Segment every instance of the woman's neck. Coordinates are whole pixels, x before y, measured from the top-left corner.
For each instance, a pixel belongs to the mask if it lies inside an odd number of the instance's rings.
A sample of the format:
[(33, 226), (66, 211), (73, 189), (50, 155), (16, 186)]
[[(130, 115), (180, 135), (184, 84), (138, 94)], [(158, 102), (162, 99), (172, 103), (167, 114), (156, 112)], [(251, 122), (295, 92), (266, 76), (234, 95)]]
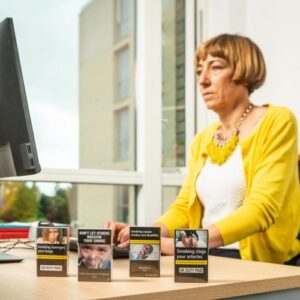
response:
[(250, 101), (248, 98), (247, 101), (244, 101), (236, 106), (229, 109), (218, 114), (222, 126), (222, 130), (225, 135), (232, 132), (232, 129), (236, 129), (237, 125), (239, 122), (242, 116), (250, 105)]

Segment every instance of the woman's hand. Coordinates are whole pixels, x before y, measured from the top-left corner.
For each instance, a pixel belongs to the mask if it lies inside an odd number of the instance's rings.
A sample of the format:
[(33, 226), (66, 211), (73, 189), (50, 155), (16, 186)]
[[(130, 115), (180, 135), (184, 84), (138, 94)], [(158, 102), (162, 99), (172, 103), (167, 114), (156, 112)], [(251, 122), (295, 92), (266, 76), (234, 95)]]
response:
[(174, 255), (174, 240), (173, 238), (165, 237), (161, 237), (161, 253), (165, 255)]
[(169, 237), (171, 236), (170, 235), (167, 227), (163, 224), (158, 223), (154, 223), (153, 226), (162, 228), (161, 229), (161, 253), (164, 255), (174, 255), (174, 239)]
[(213, 224), (207, 228), (209, 232), (209, 239), (208, 243), (209, 245), (209, 249), (217, 248), (223, 246), (224, 246), (223, 238), (222, 237), (219, 231), (215, 225)]
[(124, 223), (120, 223), (111, 221), (105, 221), (103, 225), (104, 228), (108, 228), (112, 230), (113, 244), (118, 246), (119, 247), (127, 247), (129, 244), (129, 227), (128, 225)]
[[(127, 247), (129, 244), (129, 227), (127, 224), (110, 221), (106, 221), (103, 225), (104, 228), (110, 228), (112, 231), (113, 240), (113, 244), (118, 246), (119, 247)], [(169, 238), (169, 233), (166, 226), (165, 226), (161, 224), (155, 224), (152, 226), (161, 227), (161, 250), (162, 254), (167, 255), (174, 255), (174, 240), (173, 238)]]

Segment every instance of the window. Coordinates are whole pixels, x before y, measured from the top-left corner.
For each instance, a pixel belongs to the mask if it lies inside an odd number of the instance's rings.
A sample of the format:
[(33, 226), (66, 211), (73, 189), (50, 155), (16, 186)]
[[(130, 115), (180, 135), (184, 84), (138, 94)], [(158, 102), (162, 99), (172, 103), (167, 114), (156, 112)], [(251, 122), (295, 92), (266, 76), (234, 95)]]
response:
[(130, 222), (129, 217), (130, 213), (129, 208), (130, 210), (130, 205), (129, 201), (130, 197), (129, 192), (129, 187), (127, 186), (117, 186), (115, 187), (116, 199), (116, 215), (115, 219), (121, 222), (128, 223)]
[(79, 200), (77, 210), (79, 225), (83, 227), (89, 226), (98, 227), (104, 222), (108, 220), (117, 220), (128, 223), (133, 224), (135, 223), (135, 214), (134, 197), (130, 194), (134, 193), (134, 186), (128, 185), (101, 185), (79, 184), (74, 186), (78, 193), (78, 198)]
[(116, 117), (117, 131), (116, 129), (117, 138), (115, 147), (116, 151), (116, 159), (119, 160), (123, 161), (125, 160), (129, 160), (129, 113), (128, 109), (123, 109), (121, 110), (116, 112)]
[(53, 191), (53, 183), (41, 183), (19, 182), (6, 182), (1, 184), (0, 185), (0, 222), (9, 222), (17, 220), (24, 222), (31, 222), (40, 219), (46, 219), (53, 222), (64, 223), (69, 223), (76, 219), (76, 195), (71, 184), (55, 184), (55, 187)]
[(24, 81), (31, 117), (40, 163), (43, 168), (78, 168), (78, 62), (78, 16), (83, 7), (88, 4), (89, 0), (67, 1), (30, 1), (12, 0), (10, 1), (0, 1), (0, 21), (8, 17), (13, 18)]
[(129, 81), (130, 75), (130, 67), (129, 54), (128, 47), (117, 52), (116, 56), (117, 64), (117, 97), (116, 101), (121, 101), (129, 97), (130, 93), (130, 79)]
[[(129, 170), (133, 168), (135, 141), (130, 134), (129, 128), (134, 128), (134, 117), (132, 113), (134, 106), (133, 95), (129, 92), (133, 89), (129, 85), (133, 84), (132, 75), (134, 68), (134, 39), (128, 39), (120, 45), (114, 38), (115, 31), (112, 27), (114, 16), (114, 1), (92, 1), (82, 11), (80, 15), (80, 59), (79, 82), (80, 89), (79, 104), (79, 149), (80, 168), (99, 169)], [(132, 1), (126, 1), (127, 5), (132, 5)], [(133, 23), (130, 28), (129, 36), (132, 30)], [(119, 165), (119, 161), (124, 162)]]
[[(88, 6), (84, 7), (80, 15), (80, 60), (79, 83), (80, 87), (79, 108), (79, 126), (80, 130), (79, 141), (79, 148), (80, 168), (86, 169), (109, 170), (134, 170), (134, 154), (135, 142), (130, 129), (134, 127), (134, 104), (131, 85), (133, 84), (132, 76), (135, 65), (134, 56), (135, 42), (134, 37), (131, 33), (134, 27), (134, 15), (131, 11), (134, 7), (132, 0), (122, 1), (99, 1), (95, 0), (90, 2)], [(116, 219), (118, 215), (123, 220), (132, 220), (128, 215), (134, 208), (135, 192), (126, 192), (126, 187), (95, 185), (88, 187), (78, 185), (78, 213), (79, 221), (85, 219), (87, 223), (91, 218), (87, 217), (88, 210), (79, 211), (87, 200), (91, 203), (99, 201), (109, 201), (114, 204), (109, 210), (114, 209), (112, 213), (100, 212), (107, 219)], [(94, 205), (106, 207), (106, 203), (102, 202)], [(96, 217), (94, 211), (93, 218), (100, 218), (99, 213)], [(127, 36), (121, 40), (116, 38), (116, 32), (119, 38)]]
[[(131, 223), (136, 223), (137, 210), (143, 211), (148, 223), (160, 212), (161, 188), (165, 183), (175, 185), (173, 180), (160, 181), (154, 190), (149, 182), (161, 176), (144, 176), (147, 168), (140, 167), (146, 160), (149, 164), (153, 159), (147, 159), (152, 148), (136, 142), (136, 115), (138, 105), (143, 106), (144, 97), (137, 96), (136, 71), (136, 49), (144, 48), (137, 46), (136, 36), (145, 39), (135, 27), (137, 8), (143, 6), (142, 15), (149, 21), (139, 27), (151, 29), (155, 28), (153, 38), (160, 35), (161, 3), (149, 1), (121, 0), (103, 0), (51, 1), (51, 4), (33, 0), (23, 1), (19, 0), (1, 1), (0, 8), (0, 16), (5, 17), (9, 15), (15, 18), (16, 31), (22, 67), (39, 156), (43, 169), (43, 173), (32, 179), (36, 185), (24, 181), (18, 188), (36, 196), (37, 210), (33, 205), (33, 219), (43, 217), (55, 220), (60, 216), (59, 204), (54, 208), (53, 203), (64, 203), (64, 208), (70, 212), (64, 214), (70, 222), (75, 221), (81, 226), (99, 226), (104, 220), (113, 219)], [(179, 52), (165, 66), (163, 70), (168, 72), (164, 78), (164, 119), (168, 119), (172, 126), (164, 129), (166, 165), (173, 167), (181, 164), (178, 153), (181, 149), (175, 149), (176, 144), (184, 145), (185, 134), (184, 125), (175, 124), (176, 122), (184, 124), (184, 102), (182, 86), (184, 63)], [(148, 90), (161, 86), (160, 62), (151, 51), (151, 64), (157, 66), (157, 71), (153, 72), (149, 80), (139, 82), (139, 86)], [(152, 123), (160, 124), (161, 114), (155, 115), (155, 111), (147, 128), (153, 131)], [(155, 200), (148, 201), (145, 192), (144, 186), (157, 192), (154, 196)], [(151, 140), (151, 145), (159, 139), (159, 145), (155, 154), (160, 158), (161, 129), (158, 135)], [(168, 89), (173, 81), (176, 96), (170, 94)], [(149, 115), (146, 108), (139, 119), (149, 119)], [(179, 8), (169, 12), (169, 16), (180, 15)], [(158, 37), (155, 49), (161, 49), (162, 40)], [(154, 44), (152, 40), (145, 40), (147, 49)], [(5, 202), (3, 193), (0, 193), (0, 207)], [(160, 87), (156, 99), (160, 111)], [(156, 174), (161, 174), (161, 165), (159, 161), (156, 170)], [(142, 60), (149, 62), (147, 52), (143, 49), (145, 55)], [(142, 205), (147, 202), (151, 204), (151, 210)], [(164, 59), (168, 61), (168, 53), (165, 47)], [(23, 15), (32, 15), (30, 23)], [(142, 149), (137, 158), (137, 148)], [(171, 164), (166, 162), (172, 155)], [(159, 20), (152, 17), (152, 11)], [(13, 183), (19, 183), (18, 179), (14, 179)]]
[(185, 0), (162, 0), (162, 7), (163, 12), (162, 51), (163, 58), (162, 101), (163, 108), (162, 117), (162, 165), (164, 169), (173, 169), (177, 167), (181, 167), (185, 165)]
[(117, 38), (121, 38), (127, 36), (129, 33), (129, 12), (130, 10), (129, 3), (130, 5), (129, 0), (116, 0), (116, 12)]

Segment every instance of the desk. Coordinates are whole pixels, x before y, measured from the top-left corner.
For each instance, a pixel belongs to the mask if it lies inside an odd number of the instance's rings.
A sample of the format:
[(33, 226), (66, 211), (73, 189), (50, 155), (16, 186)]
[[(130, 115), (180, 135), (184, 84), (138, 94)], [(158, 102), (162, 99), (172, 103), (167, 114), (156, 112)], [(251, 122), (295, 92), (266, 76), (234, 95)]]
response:
[[(162, 257), (161, 264), (161, 278), (135, 278), (129, 277), (129, 263), (127, 259), (118, 259), (113, 262), (112, 282), (105, 283), (77, 282), (77, 253), (69, 253), (69, 277), (36, 277), (36, 265), (35, 254), (33, 250), (13, 249), (9, 253), (25, 257), (24, 261), (20, 263), (0, 264), (0, 300), (12, 300), (26, 299), (30, 300), (41, 299), (45, 300), (52, 299), (58, 299), (62, 300), (69, 299), (120, 299), (124, 300), (145, 299), (149, 300), (204, 299), (211, 299), (232, 297), (285, 290), (279, 293), (291, 293), (300, 299), (300, 268), (296, 267), (246, 261), (209, 256), (209, 283), (196, 284), (180, 283), (175, 283), (173, 276), (173, 257)], [(271, 299), (276, 299), (273, 293)], [(291, 296), (284, 296), (290, 300)], [(257, 294), (254, 299), (259, 299)]]

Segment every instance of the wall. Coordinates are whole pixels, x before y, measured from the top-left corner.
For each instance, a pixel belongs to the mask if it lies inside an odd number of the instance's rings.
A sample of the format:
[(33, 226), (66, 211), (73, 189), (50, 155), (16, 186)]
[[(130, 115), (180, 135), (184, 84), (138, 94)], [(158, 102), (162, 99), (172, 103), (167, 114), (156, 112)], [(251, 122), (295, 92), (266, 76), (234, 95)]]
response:
[[(289, 0), (285, 1), (281, 0), (221, 0), (203, 0), (198, 2), (199, 8), (204, 11), (202, 32), (204, 40), (217, 34), (226, 32), (243, 34), (248, 36), (259, 45), (264, 54), (267, 66), (267, 79), (265, 85), (253, 94), (251, 98), (256, 104), (269, 103), (287, 106), (294, 112), (299, 122), (300, 119), (300, 98), (298, 88), (300, 85), (300, 61), (298, 56), (300, 52), (300, 37), (298, 30), (300, 23), (299, 18), (300, 2), (296, 0)], [(208, 112), (207, 123), (212, 122), (216, 117), (212, 114)]]

